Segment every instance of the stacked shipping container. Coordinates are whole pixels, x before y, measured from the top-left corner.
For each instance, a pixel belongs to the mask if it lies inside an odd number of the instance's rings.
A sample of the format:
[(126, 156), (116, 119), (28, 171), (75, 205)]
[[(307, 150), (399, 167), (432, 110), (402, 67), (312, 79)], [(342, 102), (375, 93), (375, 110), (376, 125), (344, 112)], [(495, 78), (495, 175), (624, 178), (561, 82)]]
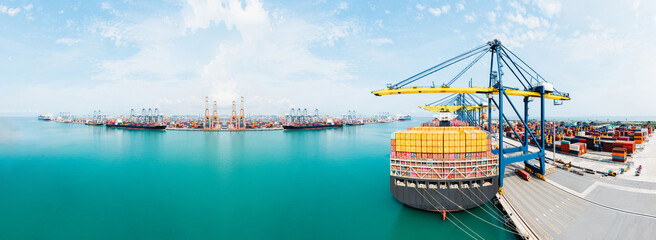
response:
[(490, 146), (491, 142), (486, 132), (477, 127), (414, 127), (407, 130), (393, 133), (391, 137), (391, 175), (427, 179), (463, 179), (477, 177), (498, 175), (498, 159), (491, 152)]

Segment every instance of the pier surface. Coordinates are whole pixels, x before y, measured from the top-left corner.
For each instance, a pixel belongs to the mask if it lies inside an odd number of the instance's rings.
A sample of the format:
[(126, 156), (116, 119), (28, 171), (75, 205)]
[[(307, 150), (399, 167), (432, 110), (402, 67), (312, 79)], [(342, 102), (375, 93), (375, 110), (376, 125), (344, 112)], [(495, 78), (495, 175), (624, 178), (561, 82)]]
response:
[[(518, 226), (519, 230), (530, 239), (653, 239), (656, 234), (656, 204), (653, 204), (656, 194), (655, 169), (647, 170), (647, 166), (652, 166), (655, 156), (656, 141), (646, 142), (643, 150), (634, 155), (634, 159), (639, 159), (629, 171), (616, 177), (605, 177), (600, 174), (586, 174), (582, 176), (560, 169), (547, 176), (547, 182), (534, 177), (528, 182), (514, 174), (515, 168), (523, 168), (523, 163), (516, 163), (507, 166), (504, 181), (504, 193), (499, 199), (510, 214), (516, 225), (525, 225), (524, 229)], [(622, 167), (631, 164), (619, 164), (607, 161), (602, 153), (589, 153), (581, 157), (556, 153), (556, 158), (600, 171), (612, 170), (616, 172)], [(634, 173), (637, 164), (643, 164), (643, 174), (637, 178)], [(550, 160), (553, 153), (547, 152), (547, 156)], [(508, 141), (512, 144), (518, 142)]]

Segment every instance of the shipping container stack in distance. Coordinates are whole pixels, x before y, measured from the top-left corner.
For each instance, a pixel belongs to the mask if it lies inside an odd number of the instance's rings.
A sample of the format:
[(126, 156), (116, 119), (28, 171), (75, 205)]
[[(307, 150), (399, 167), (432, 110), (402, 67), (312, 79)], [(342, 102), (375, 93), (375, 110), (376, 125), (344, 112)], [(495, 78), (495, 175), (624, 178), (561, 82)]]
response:
[[(628, 157), (637, 152), (637, 145), (643, 144), (654, 129), (653, 125), (624, 126), (602, 125), (597, 125), (578, 123), (564, 123), (566, 122), (557, 123), (553, 122), (548, 124), (546, 131), (546, 141), (548, 149), (552, 149), (554, 143), (557, 152), (579, 156), (586, 154), (590, 150), (604, 152), (613, 153), (615, 148), (624, 148)], [(525, 130), (523, 124), (514, 122), (513, 126), (517, 132), (516, 134), (509, 126), (504, 131), (504, 136), (517, 140), (524, 139)], [(536, 123), (529, 123), (529, 129), (535, 134), (539, 134), (539, 130)], [(535, 146), (535, 140), (529, 137), (529, 142)], [(493, 125), (493, 131), (497, 131), (497, 127)], [(618, 158), (617, 161), (627, 161)]]
[[(407, 130), (391, 133), (390, 176), (390, 186), (393, 196), (402, 203), (418, 209), (443, 212), (464, 210), (481, 205), (493, 198), (498, 190), (498, 174), (499, 166), (498, 157), (491, 152), (491, 140), (488, 134), (477, 127), (431, 127), (432, 123), (426, 123), (421, 127), (412, 127)], [(424, 199), (425, 194), (439, 204), (434, 206)]]

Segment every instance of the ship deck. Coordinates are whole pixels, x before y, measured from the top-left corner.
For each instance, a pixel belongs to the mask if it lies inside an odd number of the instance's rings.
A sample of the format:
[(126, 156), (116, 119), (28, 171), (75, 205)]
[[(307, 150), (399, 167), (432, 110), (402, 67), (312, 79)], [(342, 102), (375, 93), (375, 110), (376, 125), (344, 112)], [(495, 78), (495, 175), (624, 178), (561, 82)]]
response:
[[(525, 181), (513, 173), (516, 168), (524, 165), (520, 163), (515, 163), (507, 166), (504, 179), (504, 193), (499, 200), (506, 203), (505, 210), (513, 214), (517, 225), (526, 225), (524, 230), (530, 239), (652, 239), (656, 234), (656, 206), (652, 203), (656, 196), (656, 182), (628, 180), (614, 177), (603, 177), (599, 174), (585, 174), (581, 176), (559, 169), (547, 176), (547, 182), (533, 177), (530, 181)], [(590, 160), (569, 155), (556, 154), (556, 158), (563, 159), (566, 163), (569, 159), (585, 162)], [(602, 168), (594, 170), (600, 171), (608, 167), (606, 163), (588, 166)], [(648, 146), (652, 148), (656, 147), (656, 140)], [(519, 143), (510, 139), (508, 143), (517, 144)], [(551, 158), (552, 153), (548, 153), (546, 157)]]

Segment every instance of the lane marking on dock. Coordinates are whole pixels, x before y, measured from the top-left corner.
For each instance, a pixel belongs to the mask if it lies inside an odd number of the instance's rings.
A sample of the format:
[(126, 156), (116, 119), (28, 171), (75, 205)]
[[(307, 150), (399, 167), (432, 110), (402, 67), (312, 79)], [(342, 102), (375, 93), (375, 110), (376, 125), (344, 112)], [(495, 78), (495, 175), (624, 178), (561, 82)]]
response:
[[(549, 217), (544, 213), (549, 211), (540, 203), (543, 203), (545, 204), (543, 205), (550, 205), (542, 200), (541, 201), (541, 196), (533, 197), (540, 194), (530, 195), (532, 194), (524, 194), (525, 198), (529, 200), (532, 203), (542, 210), (541, 214), (545, 217), (544, 218), (548, 219), (550, 218), (554, 220), (562, 226), (566, 228), (567, 224), (559, 218), (557, 214), (552, 213), (548, 214), (550, 215)], [(526, 186), (522, 186), (521, 182), (517, 182), (520, 181), (517, 179), (513, 179), (515, 180), (511, 180), (514, 185), (520, 185), (519, 188), (521, 188), (522, 192), (527, 193), (529, 192), (528, 188), (530, 188)], [(562, 214), (565, 216), (569, 219), (574, 219), (569, 216), (565, 214)], [(529, 191), (532, 193), (534, 193), (533, 191)], [(538, 201), (540, 202), (539, 204)]]
[(573, 190), (563, 186), (551, 180), (547, 179), (546, 178), (546, 182), (547, 182), (555, 186), (560, 189), (569, 193), (576, 196), (582, 197), (581, 194)]
[(522, 214), (529, 214), (526, 210), (514, 200), (508, 197), (508, 195), (501, 195), (505, 202), (511, 206), (511, 209), (515, 209), (516, 217), (522, 220), (527, 220), (523, 223), (525, 223), (528, 230), (532, 232), (536, 235), (542, 235), (543, 238), (554, 239), (547, 231), (542, 228), (542, 226), (536, 223), (534, 218), (530, 217), (525, 217), (527, 218), (522, 217)]
[[(584, 208), (580, 205), (587, 205), (587, 203), (583, 201), (572, 201), (574, 200), (568, 198), (562, 191), (554, 187), (549, 189), (548, 185), (537, 184), (535, 185), (543, 191), (553, 193), (553, 195), (551, 194), (546, 195), (548, 198), (554, 201), (554, 203), (562, 203), (562, 206), (567, 209), (566, 210), (570, 211), (574, 211), (574, 207), (575, 208), (582, 211)], [(565, 200), (569, 200), (566, 203)]]
[[(534, 204), (532, 205), (527, 202), (530, 200), (525, 199), (520, 193), (516, 196), (511, 194), (513, 196), (512, 197), (509, 195), (510, 198), (515, 199), (519, 202), (523, 203), (526, 206), (530, 206), (539, 205), (535, 202), (533, 202)], [(546, 218), (539, 222), (542, 222), (556, 234), (560, 234), (561, 232), (558, 227), (554, 226), (551, 222), (545, 220), (547, 220)], [(536, 217), (540, 218), (542, 212), (540, 212), (536, 209), (531, 207), (527, 207), (529, 211), (533, 213), (533, 216), (538, 216)]]
[(582, 193), (579, 195), (584, 198), (591, 192), (599, 186), (601, 186), (618, 190), (637, 193), (646, 194), (656, 194), (656, 190), (646, 189), (627, 187), (596, 181), (590, 186)]
[[(549, 196), (549, 194), (544, 194), (544, 192), (539, 190), (535, 190), (528, 186), (524, 187), (526, 188), (522, 188), (524, 192), (529, 192), (536, 196), (537, 199), (546, 206), (547, 206), (548, 210), (552, 215), (557, 216), (564, 216), (567, 220), (571, 221), (575, 220), (573, 216), (569, 216), (568, 213), (575, 213), (575, 211), (568, 211), (566, 212), (565, 210), (557, 209), (558, 213), (554, 212), (551, 208), (552, 205), (557, 205), (550, 201), (545, 200), (545, 197)], [(517, 184), (522, 185), (521, 181), (519, 182), (515, 182), (512, 184)], [(511, 180), (514, 181), (520, 181), (518, 180)]]
[(551, 229), (556, 228), (549, 224), (543, 224), (538, 217), (537, 219), (538, 214), (532, 208), (524, 207), (525, 206), (521, 203), (525, 203), (519, 199), (514, 196), (509, 195), (505, 197), (511, 202), (515, 202), (512, 204), (519, 209), (521, 213), (518, 214), (523, 214), (529, 216), (527, 219), (534, 223), (530, 227), (542, 233), (541, 234), (551, 239), (553, 239), (550, 233), (554, 231), (549, 231), (547, 228)]

